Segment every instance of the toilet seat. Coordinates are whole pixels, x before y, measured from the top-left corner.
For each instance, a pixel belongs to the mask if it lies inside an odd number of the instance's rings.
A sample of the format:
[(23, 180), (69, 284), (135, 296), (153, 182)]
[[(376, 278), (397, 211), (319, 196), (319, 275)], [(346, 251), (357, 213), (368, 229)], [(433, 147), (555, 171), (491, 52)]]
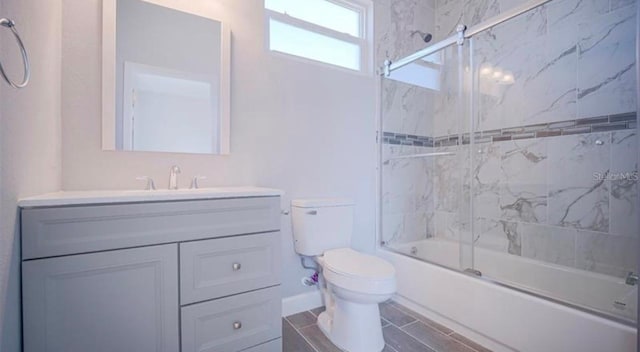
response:
[(375, 295), (380, 294), (389, 294), (396, 291), (395, 269), (391, 264), (383, 259), (374, 256), (361, 253), (349, 248), (339, 248), (331, 250), (325, 252), (320, 261), (323, 268), (323, 272), (324, 276), (328, 282), (339, 287), (356, 292)]

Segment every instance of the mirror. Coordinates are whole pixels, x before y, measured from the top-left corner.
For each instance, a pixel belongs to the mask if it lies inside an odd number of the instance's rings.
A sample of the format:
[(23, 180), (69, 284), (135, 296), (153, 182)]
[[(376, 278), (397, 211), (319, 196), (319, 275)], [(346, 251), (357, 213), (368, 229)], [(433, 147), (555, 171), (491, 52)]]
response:
[[(230, 112), (230, 89), (229, 85), (230, 69), (230, 31), (219, 21), (141, 0), (103, 0), (103, 149), (108, 150), (222, 154), (229, 154)], [(177, 0), (176, 5), (185, 3)]]

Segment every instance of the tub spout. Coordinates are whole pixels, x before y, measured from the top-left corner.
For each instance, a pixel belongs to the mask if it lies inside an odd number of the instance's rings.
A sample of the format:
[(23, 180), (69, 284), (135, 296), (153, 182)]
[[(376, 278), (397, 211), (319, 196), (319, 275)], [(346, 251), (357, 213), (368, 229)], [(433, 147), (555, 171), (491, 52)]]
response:
[(637, 274), (633, 272), (629, 272), (626, 278), (625, 283), (628, 285), (632, 286), (636, 286), (637, 285), (639, 280), (639, 276)]

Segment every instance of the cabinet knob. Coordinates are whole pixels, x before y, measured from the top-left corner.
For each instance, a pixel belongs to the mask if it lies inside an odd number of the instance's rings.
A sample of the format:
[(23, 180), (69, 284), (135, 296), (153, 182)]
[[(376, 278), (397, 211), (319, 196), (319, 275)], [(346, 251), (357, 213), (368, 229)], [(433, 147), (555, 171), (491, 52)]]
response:
[(237, 271), (241, 269), (241, 264), (239, 263), (233, 263), (232, 267), (234, 271)]
[(238, 321), (237, 321), (233, 323), (233, 327), (236, 331), (237, 330), (241, 328), (242, 328), (242, 323)]

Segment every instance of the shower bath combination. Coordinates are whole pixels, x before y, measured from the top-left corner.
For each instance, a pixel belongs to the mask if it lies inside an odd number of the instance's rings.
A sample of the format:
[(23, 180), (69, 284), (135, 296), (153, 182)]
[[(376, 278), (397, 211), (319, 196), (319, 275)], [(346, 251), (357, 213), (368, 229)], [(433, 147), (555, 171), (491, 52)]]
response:
[[(589, 57), (566, 56), (559, 65), (537, 52), (542, 48), (569, 52), (585, 39), (573, 38), (554, 29), (525, 43), (515, 38), (527, 35), (528, 28), (546, 27), (546, 17), (540, 14), (549, 0), (533, 0), (467, 27), (462, 23), (437, 26), (434, 32), (413, 30), (406, 36), (416, 51), (388, 62), (381, 68), (380, 130), (383, 137), (379, 147), (379, 240), (384, 258), (391, 260), (398, 269), (399, 281), (408, 280), (415, 284), (410, 291), (399, 285), (398, 294), (482, 332), (488, 324), (474, 327), (472, 317), (455, 315), (461, 311), (503, 309), (504, 302), (492, 300), (509, 288), (513, 297), (527, 292), (520, 305), (511, 307), (514, 317), (529, 312), (520, 306), (529, 305), (536, 312), (541, 298), (553, 303), (554, 310), (546, 315), (593, 325), (595, 337), (613, 344), (622, 342), (604, 332), (614, 321), (616, 333), (631, 335), (637, 321), (638, 272), (635, 266), (638, 256), (640, 223), (633, 215), (638, 207), (632, 179), (599, 181), (597, 176), (612, 170), (621, 175), (636, 171), (638, 145), (635, 72), (624, 68), (635, 65), (635, 7), (619, 8), (605, 14), (594, 13), (587, 22), (571, 16), (562, 24), (588, 28), (592, 38), (604, 38), (591, 45)], [(437, 281), (438, 291), (455, 291), (465, 284), (469, 292), (495, 286), (486, 299), (468, 303), (464, 294), (438, 302), (432, 286)], [(447, 10), (451, 18), (470, 10), (453, 2)], [(472, 274), (449, 286), (442, 283), (445, 276), (456, 281), (454, 272)], [(613, 47), (621, 48), (615, 62), (602, 63)], [(539, 345), (508, 345), (521, 350), (548, 350)], [(522, 329), (542, 334), (546, 326), (532, 324)], [(546, 343), (560, 345), (563, 337), (549, 333)], [(565, 92), (587, 91), (598, 89), (598, 93), (575, 97)], [(510, 337), (494, 335), (487, 329), (486, 333), (497, 341), (508, 341)], [(449, 309), (450, 299), (466, 306)], [(597, 350), (595, 342), (585, 350)], [(620, 73), (619, 80), (606, 80)], [(430, 44), (424, 47), (417, 37)], [(619, 94), (628, 98), (620, 103)]]

